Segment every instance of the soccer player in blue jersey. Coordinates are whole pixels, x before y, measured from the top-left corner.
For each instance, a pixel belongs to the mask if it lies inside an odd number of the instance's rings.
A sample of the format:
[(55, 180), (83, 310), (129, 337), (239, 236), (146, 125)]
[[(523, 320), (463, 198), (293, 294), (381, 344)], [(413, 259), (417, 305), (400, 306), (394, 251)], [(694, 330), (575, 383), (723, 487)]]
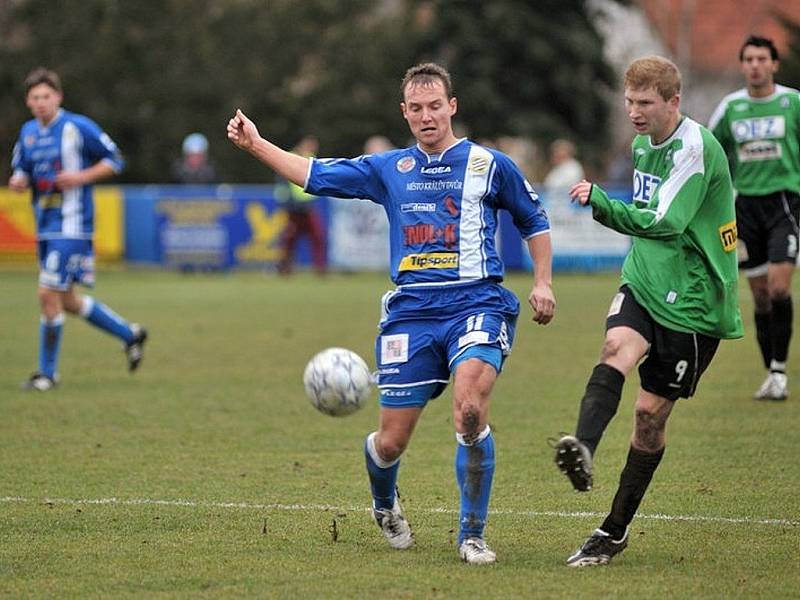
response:
[(448, 72), (439, 65), (428, 63), (409, 68), (403, 80), (401, 110), (417, 142), (414, 146), (351, 159), (310, 159), (284, 151), (262, 137), (254, 123), (239, 109), (229, 121), (226, 134), (234, 144), (314, 195), (370, 199), (384, 207), (390, 224), (391, 277), (397, 288), (384, 294), (376, 348), (381, 406), (378, 430), (366, 437), (365, 456), (373, 499), (373, 516), (392, 547), (402, 550), (413, 546), (413, 537), (396, 492), (399, 460), (428, 401), (440, 395), (453, 376), (453, 413), (457, 439), (455, 469), (461, 496), (459, 555), (467, 564), (495, 563), (496, 556), (483, 539), (495, 462), (495, 445), (488, 422), (491, 390), (513, 343), (519, 304), (516, 297), (500, 285), (504, 271), (495, 243), (498, 209), (509, 211), (535, 262), (535, 277), (529, 299), (535, 323), (548, 324), (554, 316), (555, 300), (551, 285), (551, 247), (548, 221), (537, 195), (508, 156), (454, 135), (451, 121), (458, 107)]
[(26, 389), (45, 391), (52, 389), (58, 381), (58, 361), (65, 312), (81, 316), (93, 325), (119, 338), (124, 344), (130, 372), (140, 365), (146, 332), (140, 325), (128, 323), (108, 307), (90, 296), (78, 294), (73, 284), (93, 286), (95, 278), (93, 245), (94, 217), (92, 184), (120, 172), (124, 163), (115, 143), (90, 118), (61, 109), (62, 87), (57, 73), (38, 67), (25, 79), (26, 103), (34, 118), (23, 125), (13, 152), (10, 188), (21, 193), (31, 188), (36, 222), (40, 268), (38, 294), (41, 311), (39, 368), (24, 385)]

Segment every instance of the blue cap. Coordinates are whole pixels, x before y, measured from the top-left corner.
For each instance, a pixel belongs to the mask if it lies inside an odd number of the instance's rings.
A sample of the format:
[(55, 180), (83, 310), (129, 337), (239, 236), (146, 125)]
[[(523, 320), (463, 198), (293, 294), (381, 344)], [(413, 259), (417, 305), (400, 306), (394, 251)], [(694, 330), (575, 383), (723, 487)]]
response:
[(185, 138), (182, 145), (182, 150), (184, 154), (202, 153), (206, 153), (208, 148), (208, 140), (202, 133), (192, 133)]

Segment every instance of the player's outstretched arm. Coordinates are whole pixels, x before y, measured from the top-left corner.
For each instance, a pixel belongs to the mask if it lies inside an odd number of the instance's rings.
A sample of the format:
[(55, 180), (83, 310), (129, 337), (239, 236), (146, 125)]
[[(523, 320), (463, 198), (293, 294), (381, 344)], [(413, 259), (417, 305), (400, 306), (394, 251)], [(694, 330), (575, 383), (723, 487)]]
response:
[(548, 324), (554, 317), (556, 302), (552, 286), (552, 247), (549, 233), (544, 233), (528, 239), (527, 244), (534, 263), (534, 286), (528, 298), (529, 303), (533, 310), (533, 321), (542, 325)]
[(249, 119), (239, 108), (238, 109), (227, 125), (227, 137), (237, 147), (250, 153), (260, 161), (274, 170), (284, 178), (300, 186), (305, 186), (309, 165), (309, 159), (305, 157), (286, 151), (273, 144), (261, 136), (254, 122)]

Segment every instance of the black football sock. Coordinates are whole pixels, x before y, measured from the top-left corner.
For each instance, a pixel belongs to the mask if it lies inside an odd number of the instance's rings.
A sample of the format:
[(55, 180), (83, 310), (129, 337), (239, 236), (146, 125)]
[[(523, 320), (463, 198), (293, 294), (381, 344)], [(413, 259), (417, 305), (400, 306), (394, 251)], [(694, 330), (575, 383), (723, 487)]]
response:
[(596, 365), (587, 383), (585, 393), (581, 401), (576, 436), (581, 442), (585, 444), (593, 456), (607, 426), (617, 411), (620, 402), (625, 376), (614, 367), (603, 363)]
[(772, 336), (772, 360), (785, 365), (788, 355), (789, 345), (792, 333), (793, 309), (791, 296), (781, 299), (772, 301), (772, 309), (770, 323), (770, 332)]
[(755, 312), (754, 317), (756, 328), (756, 337), (762, 356), (764, 362), (765, 368), (769, 369), (772, 358), (772, 354), (773, 342), (771, 332), (772, 312), (761, 313)]
[(613, 500), (611, 512), (602, 524), (601, 529), (612, 536), (613, 540), (620, 540), (625, 534), (626, 529), (632, 520), (637, 510), (655, 472), (664, 454), (664, 448), (655, 453), (649, 453), (635, 449), (631, 445), (626, 463), (620, 477), (619, 487)]

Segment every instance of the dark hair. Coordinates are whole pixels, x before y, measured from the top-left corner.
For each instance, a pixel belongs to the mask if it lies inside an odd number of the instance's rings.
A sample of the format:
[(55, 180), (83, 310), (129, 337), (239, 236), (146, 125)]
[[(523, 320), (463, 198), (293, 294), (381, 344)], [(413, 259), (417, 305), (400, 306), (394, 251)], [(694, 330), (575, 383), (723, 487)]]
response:
[(767, 48), (770, 50), (771, 59), (775, 61), (779, 60), (779, 54), (772, 40), (768, 38), (751, 35), (747, 39), (742, 46), (739, 53), (739, 58), (740, 62), (743, 61), (745, 48), (748, 46)]
[(406, 72), (401, 84), (401, 99), (405, 99), (405, 90), (409, 84), (431, 85), (438, 79), (444, 87), (447, 98), (449, 99), (453, 97), (453, 88), (449, 72), (443, 67), (435, 63), (422, 63), (409, 68)]
[(34, 87), (40, 84), (46, 84), (61, 94), (62, 90), (61, 82), (58, 74), (43, 67), (38, 67), (28, 74), (24, 81), (24, 86), (26, 94)]

